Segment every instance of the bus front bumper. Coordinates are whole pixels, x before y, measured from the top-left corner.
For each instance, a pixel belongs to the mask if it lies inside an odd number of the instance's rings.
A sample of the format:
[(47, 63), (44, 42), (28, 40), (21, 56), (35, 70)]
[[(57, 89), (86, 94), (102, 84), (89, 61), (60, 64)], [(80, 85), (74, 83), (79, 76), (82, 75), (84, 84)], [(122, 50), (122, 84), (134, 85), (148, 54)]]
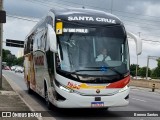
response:
[[(60, 108), (87, 108), (98, 107), (99, 108), (112, 107), (125, 106), (129, 104), (129, 102), (128, 97), (129, 99), (129, 94), (130, 88), (128, 87), (123, 91), (117, 93), (111, 96), (83, 96), (79, 94), (75, 93), (70, 93), (61, 89), (58, 87), (56, 87), (56, 89), (57, 93), (64, 97), (66, 99), (64, 100), (59, 100), (54, 102), (54, 105)], [(102, 99), (99, 101), (95, 101), (95, 97), (99, 97)], [(100, 104), (98, 103), (102, 104), (100, 106), (94, 105), (96, 104)]]

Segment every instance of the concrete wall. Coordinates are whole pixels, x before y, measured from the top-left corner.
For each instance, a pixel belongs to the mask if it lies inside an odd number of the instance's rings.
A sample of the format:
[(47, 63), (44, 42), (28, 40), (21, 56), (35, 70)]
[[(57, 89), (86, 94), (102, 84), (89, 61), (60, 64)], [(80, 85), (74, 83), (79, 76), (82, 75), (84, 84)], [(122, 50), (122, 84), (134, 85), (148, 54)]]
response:
[(133, 78), (130, 82), (130, 85), (133, 86), (141, 87), (148, 88), (152, 88), (153, 86), (153, 84), (155, 84), (155, 88), (158, 89), (160, 89), (160, 80), (142, 80), (144, 79), (140, 80), (133, 80)]

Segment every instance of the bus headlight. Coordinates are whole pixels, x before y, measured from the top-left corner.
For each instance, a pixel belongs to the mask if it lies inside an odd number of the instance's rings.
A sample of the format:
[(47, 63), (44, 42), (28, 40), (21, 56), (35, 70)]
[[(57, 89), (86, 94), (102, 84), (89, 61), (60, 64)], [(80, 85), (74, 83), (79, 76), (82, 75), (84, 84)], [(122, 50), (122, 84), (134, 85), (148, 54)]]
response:
[(71, 89), (61, 85), (59, 85), (59, 87), (60, 89), (65, 91), (68, 92), (73, 93), (75, 91)]
[(70, 92), (70, 90), (60, 85), (59, 87), (62, 91), (63, 90), (67, 92)]
[(75, 91), (71, 89), (62, 85), (56, 80), (55, 81), (56, 84), (61, 90), (72, 93)]
[(119, 92), (123, 92), (127, 90), (129, 88), (127, 84), (125, 87), (119, 90)]

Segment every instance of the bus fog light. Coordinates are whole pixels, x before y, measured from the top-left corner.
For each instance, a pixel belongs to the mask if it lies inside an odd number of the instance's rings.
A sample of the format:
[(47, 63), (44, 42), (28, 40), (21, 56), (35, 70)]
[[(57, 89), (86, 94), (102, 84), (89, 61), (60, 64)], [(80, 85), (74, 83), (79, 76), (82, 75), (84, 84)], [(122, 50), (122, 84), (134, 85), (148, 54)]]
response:
[(128, 89), (128, 85), (125, 86), (125, 87), (119, 90), (119, 92), (122, 92), (127, 90)]

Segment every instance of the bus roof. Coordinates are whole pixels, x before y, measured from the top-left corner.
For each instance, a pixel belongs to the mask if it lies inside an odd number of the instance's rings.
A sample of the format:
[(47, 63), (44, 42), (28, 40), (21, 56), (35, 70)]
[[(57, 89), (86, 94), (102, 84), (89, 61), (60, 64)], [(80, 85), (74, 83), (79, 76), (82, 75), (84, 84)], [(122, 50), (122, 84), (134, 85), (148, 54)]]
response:
[[(56, 7), (50, 10), (50, 12), (51, 12), (55, 15), (55, 19), (57, 20), (73, 22), (81, 24), (94, 25), (102, 26), (107, 25), (114, 25), (114, 24), (118, 25), (122, 24), (122, 23), (119, 18), (114, 15), (103, 11), (91, 9), (81, 8), (60, 8)], [(32, 29), (30, 33), (27, 35), (25, 39), (27, 39), (31, 34), (37, 27), (38, 26), (45, 20), (45, 17), (39, 21)]]
[(57, 8), (59, 9), (55, 8), (57, 9), (51, 9), (50, 11), (54, 13), (56, 18), (56, 20), (69, 21), (75, 22), (77, 23), (90, 24), (105, 25), (122, 24), (122, 23), (119, 18), (109, 13), (103, 11), (90, 9), (82, 8)]

